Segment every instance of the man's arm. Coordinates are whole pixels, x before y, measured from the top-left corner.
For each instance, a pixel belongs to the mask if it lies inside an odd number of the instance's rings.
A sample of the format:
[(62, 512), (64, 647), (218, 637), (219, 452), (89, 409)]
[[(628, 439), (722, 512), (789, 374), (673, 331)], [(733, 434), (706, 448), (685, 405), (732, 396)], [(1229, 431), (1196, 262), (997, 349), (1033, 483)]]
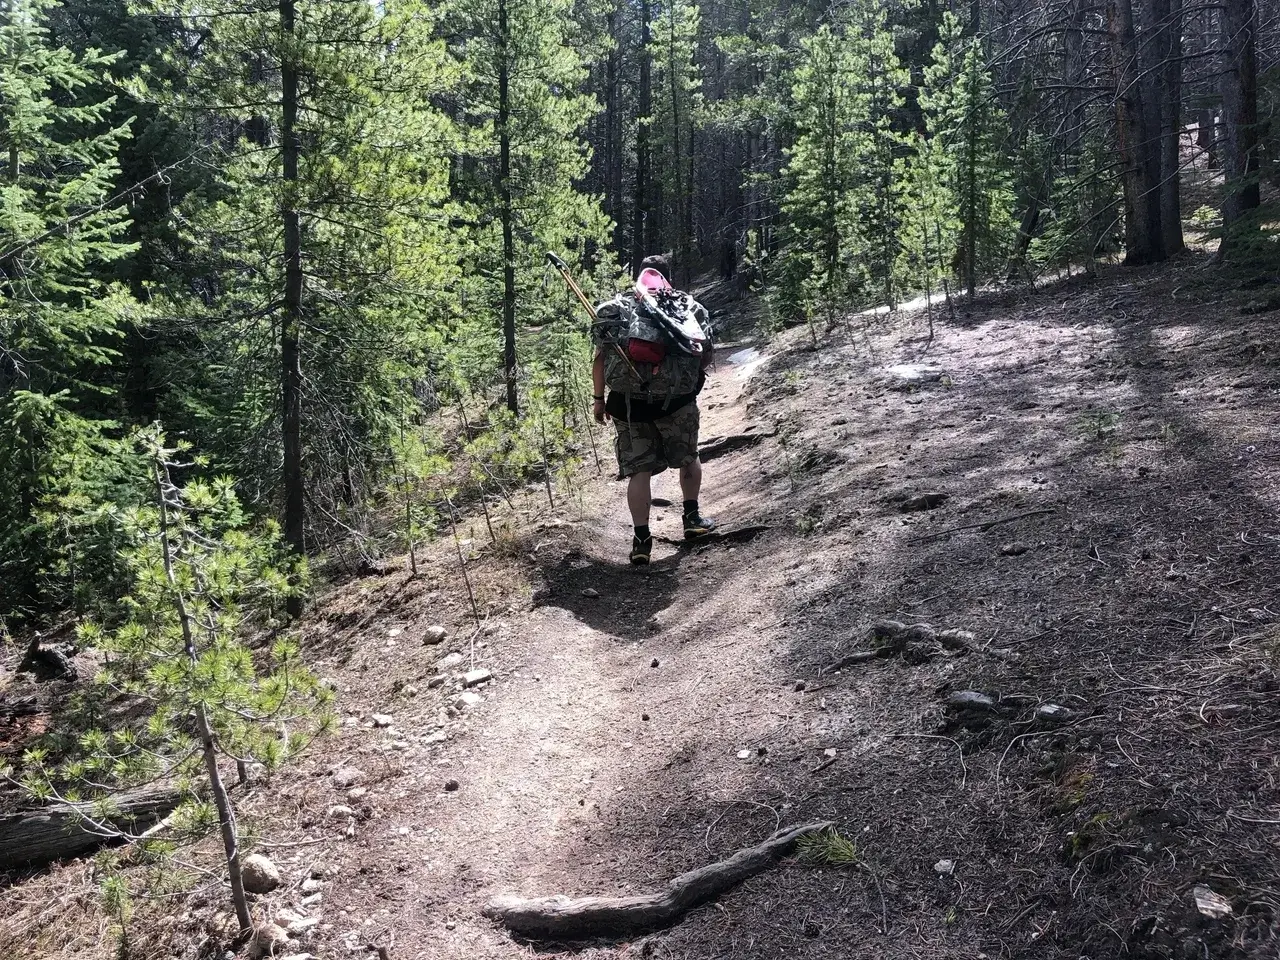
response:
[(592, 367), (593, 395), (593, 417), (599, 423), (604, 423), (608, 418), (605, 408), (605, 361), (604, 350), (603, 346), (597, 346)]

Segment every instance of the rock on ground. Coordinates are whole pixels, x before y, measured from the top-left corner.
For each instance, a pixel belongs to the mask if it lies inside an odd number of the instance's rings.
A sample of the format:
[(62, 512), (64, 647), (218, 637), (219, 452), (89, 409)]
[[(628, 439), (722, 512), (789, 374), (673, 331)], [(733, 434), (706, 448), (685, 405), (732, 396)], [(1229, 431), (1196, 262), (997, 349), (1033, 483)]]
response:
[(244, 887), (246, 891), (256, 894), (262, 894), (269, 893), (280, 885), (281, 881), (279, 870), (271, 860), (260, 854), (252, 854), (244, 860), (241, 866)]

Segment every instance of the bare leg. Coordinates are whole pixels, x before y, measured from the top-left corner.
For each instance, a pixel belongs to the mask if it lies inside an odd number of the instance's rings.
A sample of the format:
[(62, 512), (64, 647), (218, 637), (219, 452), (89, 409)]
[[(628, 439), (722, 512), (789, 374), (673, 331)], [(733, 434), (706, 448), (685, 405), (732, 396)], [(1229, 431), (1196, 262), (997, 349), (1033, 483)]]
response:
[(702, 480), (702, 467), (700, 459), (696, 458), (680, 469), (680, 481), (683, 497), (686, 501), (698, 499)]
[(647, 526), (649, 522), (651, 495), (651, 474), (646, 472), (632, 475), (629, 481), (627, 493), (627, 500), (634, 526)]

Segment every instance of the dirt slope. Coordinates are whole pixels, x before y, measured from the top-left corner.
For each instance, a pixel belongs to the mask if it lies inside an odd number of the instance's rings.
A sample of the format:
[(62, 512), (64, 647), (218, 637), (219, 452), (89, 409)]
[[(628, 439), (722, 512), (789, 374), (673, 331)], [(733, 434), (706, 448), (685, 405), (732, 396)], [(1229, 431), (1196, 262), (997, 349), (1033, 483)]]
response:
[[(762, 355), (733, 350), (704, 397), (704, 436), (758, 435), (708, 463), (703, 505), (728, 527), (771, 526), (750, 540), (685, 549), (662, 543), (649, 570), (627, 567), (622, 487), (604, 478), (500, 548), (481, 548), (483, 524), (472, 532), (470, 575), (486, 621), (475, 631), (447, 543), (428, 558), (429, 575), (412, 582), (398, 574), (347, 585), (319, 611), (306, 641), (339, 689), (346, 725), (285, 777), (244, 797), (246, 819), (270, 836), (287, 885), (258, 904), (264, 917), (284, 907), (319, 919), (295, 949), (323, 956), (417, 958), (526, 956), (533, 952), (478, 915), (493, 893), (636, 893), (802, 820), (834, 818), (860, 849), (856, 868), (787, 863), (650, 939), (577, 948), (595, 957), (1262, 957), (1277, 951), (1277, 658), (1280, 569), (1280, 384), (1272, 317), (1243, 317), (1225, 296), (1161, 269), (1065, 286), (943, 317), (930, 344), (922, 314), (852, 319), (820, 352), (806, 349), (807, 331), (789, 331)], [(881, 618), (972, 632), (968, 650), (949, 649), (921, 631), (888, 654), (832, 671), (844, 656), (873, 648), (867, 629)], [(211, 948), (203, 927), (220, 894), (210, 889), (163, 936), (177, 956)], [(488, 668), (479, 701), (450, 716), (457, 673)], [(655, 513), (655, 533), (677, 537), (679, 490), (664, 476), (655, 493), (678, 503)], [(1197, 884), (1225, 899), (1233, 914), (1209, 920), (1193, 904)], [(943, 707), (956, 690), (989, 696), (961, 717)], [(317, 873), (321, 899), (301, 909), (301, 881)], [(456, 653), (443, 689), (428, 686), (441, 657)], [(439, 622), (451, 631), (441, 646), (423, 646), (425, 627)], [(392, 715), (392, 727), (373, 727), (373, 712)]]

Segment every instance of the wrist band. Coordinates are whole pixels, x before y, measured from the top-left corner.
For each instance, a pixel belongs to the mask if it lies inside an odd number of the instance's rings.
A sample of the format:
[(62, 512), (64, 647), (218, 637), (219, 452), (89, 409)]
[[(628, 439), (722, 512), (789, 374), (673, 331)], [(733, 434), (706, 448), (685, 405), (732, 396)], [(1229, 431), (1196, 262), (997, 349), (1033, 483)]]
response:
[(603, 402), (605, 398), (603, 395), (595, 395), (592, 400), (596, 401)]

